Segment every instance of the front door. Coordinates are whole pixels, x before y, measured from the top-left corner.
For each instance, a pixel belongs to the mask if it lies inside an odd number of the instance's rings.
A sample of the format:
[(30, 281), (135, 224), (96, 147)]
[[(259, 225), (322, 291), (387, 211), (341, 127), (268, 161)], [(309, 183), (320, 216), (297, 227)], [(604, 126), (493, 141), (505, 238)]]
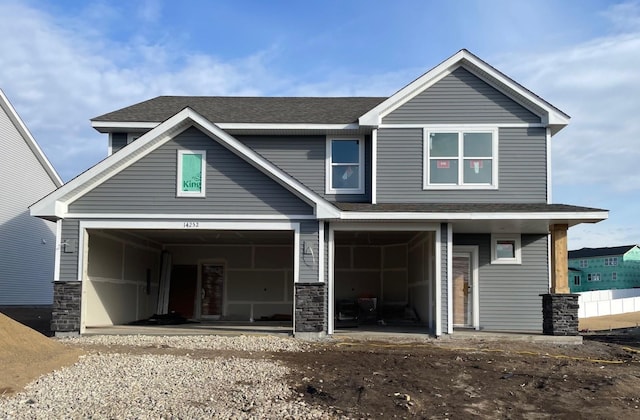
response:
[(472, 254), (469, 252), (454, 252), (453, 259), (452, 285), (453, 315), (453, 323), (454, 327), (473, 327), (472, 309), (473, 299), (472, 290), (473, 286), (472, 275)]
[(201, 317), (219, 319), (223, 314), (224, 273), (225, 269), (223, 264), (219, 263), (204, 263), (200, 265), (200, 313)]

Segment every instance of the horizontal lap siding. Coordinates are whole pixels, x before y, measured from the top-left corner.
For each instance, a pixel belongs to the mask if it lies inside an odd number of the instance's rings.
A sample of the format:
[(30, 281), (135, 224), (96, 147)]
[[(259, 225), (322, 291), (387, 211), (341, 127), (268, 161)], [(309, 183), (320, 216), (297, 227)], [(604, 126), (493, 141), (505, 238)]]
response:
[(546, 132), (544, 128), (523, 128), (499, 128), (498, 168), (499, 184), (497, 190), (423, 190), (423, 130), (419, 128), (404, 129), (396, 128), (380, 129), (378, 135), (378, 167), (377, 186), (378, 202), (383, 203), (403, 202), (420, 203), (456, 203), (464, 202), (487, 203), (546, 203), (547, 172), (546, 163)]
[(536, 115), (477, 77), (463, 68), (459, 68), (383, 118), (382, 123), (387, 124), (438, 124), (461, 123), (469, 124), (474, 123), (540, 123), (540, 117)]
[(319, 224), (323, 222), (313, 221), (300, 221), (300, 265), (299, 282), (308, 283), (318, 282), (319, 278)]
[(60, 243), (62, 244), (66, 243), (66, 246), (61, 245), (60, 254), (60, 273), (59, 280), (64, 281), (74, 281), (78, 280), (78, 253), (80, 252), (79, 247), (79, 221), (72, 219), (63, 219), (62, 222)]
[(2, 147), (2, 156), (0, 162), (0, 305), (34, 305), (51, 304), (53, 292), (52, 288), (55, 247), (55, 223), (30, 216), (28, 207), (54, 190), (56, 186), (14, 124), (8, 113), (0, 106), (0, 139)]
[(504, 331), (542, 331), (542, 299), (539, 295), (549, 291), (547, 240), (547, 235), (521, 235), (522, 255), (522, 265), (509, 265), (491, 264), (490, 241), (490, 234), (454, 234), (454, 245), (479, 245), (479, 301), (480, 327), (487, 330)]
[[(98, 186), (70, 205), (70, 213), (161, 213), (226, 214), (313, 214), (313, 209), (293, 194), (247, 162), (195, 128), (190, 128), (165, 144)], [(206, 150), (207, 156), (206, 181), (206, 198), (176, 197), (177, 157), (177, 150)]]
[(239, 140), (311, 190), (330, 201), (353, 202), (365, 202), (370, 201), (371, 169), (371, 144), (369, 139), (365, 138), (365, 194), (325, 194), (326, 188), (325, 178), (326, 166), (326, 136), (238, 136)]

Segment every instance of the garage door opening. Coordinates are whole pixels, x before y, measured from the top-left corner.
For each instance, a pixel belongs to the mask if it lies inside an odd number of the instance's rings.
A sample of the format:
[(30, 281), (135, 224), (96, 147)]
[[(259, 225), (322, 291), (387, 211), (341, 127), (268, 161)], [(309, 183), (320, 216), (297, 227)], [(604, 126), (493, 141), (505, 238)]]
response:
[(198, 323), (248, 323), (269, 322), (288, 327), (293, 326), (294, 244), (294, 232), (290, 230), (261, 231), (255, 230), (243, 230), (87, 229), (86, 273), (84, 283), (83, 319), (85, 327), (121, 325), (142, 320), (164, 312)]
[(433, 331), (435, 324), (435, 232), (395, 231), (334, 231), (333, 312), (334, 328), (338, 330), (356, 328), (360, 330), (417, 331), (428, 333)]

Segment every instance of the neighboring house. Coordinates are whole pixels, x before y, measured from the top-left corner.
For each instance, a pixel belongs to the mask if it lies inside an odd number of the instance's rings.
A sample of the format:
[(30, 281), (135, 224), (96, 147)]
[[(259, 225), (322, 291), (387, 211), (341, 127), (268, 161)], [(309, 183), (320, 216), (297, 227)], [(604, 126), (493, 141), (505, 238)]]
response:
[(31, 207), (32, 215), (57, 222), (59, 231), (53, 329), (56, 333), (83, 332), (90, 327), (125, 323), (168, 311), (199, 320), (291, 320), (294, 335), (330, 335), (342, 322), (378, 323), (379, 328), (412, 325), (437, 336), (454, 333), (455, 327), (503, 331), (539, 331), (543, 330), (542, 294), (564, 297), (568, 292), (566, 230), (576, 224), (603, 220), (609, 214), (604, 210), (551, 203), (550, 154), (552, 136), (568, 124), (570, 117), (464, 49), (387, 98), (209, 97), (159, 97), (92, 119), (93, 128), (109, 135), (110, 156)]
[(636, 245), (628, 245), (624, 246), (596, 248), (584, 248), (568, 252), (569, 280), (570, 289), (572, 293), (597, 290), (627, 289), (640, 287), (640, 247)]
[(33, 203), (62, 185), (61, 180), (3, 92), (0, 89), (0, 142), (2, 149), (0, 162), (0, 306), (31, 306), (52, 304), (54, 271), (55, 239), (55, 223), (31, 217), (28, 208)]

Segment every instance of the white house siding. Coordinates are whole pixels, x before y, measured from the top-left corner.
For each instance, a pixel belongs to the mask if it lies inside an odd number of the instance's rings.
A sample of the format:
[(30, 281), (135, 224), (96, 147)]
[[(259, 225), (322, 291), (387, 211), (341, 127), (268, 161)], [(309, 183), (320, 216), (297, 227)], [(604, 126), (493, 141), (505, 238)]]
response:
[(55, 238), (55, 223), (50, 222), (30, 216), (28, 206), (55, 189), (55, 184), (3, 108), (0, 106), (0, 142), (2, 149), (0, 162), (0, 305), (46, 305), (52, 303), (52, 286), (54, 266)]

